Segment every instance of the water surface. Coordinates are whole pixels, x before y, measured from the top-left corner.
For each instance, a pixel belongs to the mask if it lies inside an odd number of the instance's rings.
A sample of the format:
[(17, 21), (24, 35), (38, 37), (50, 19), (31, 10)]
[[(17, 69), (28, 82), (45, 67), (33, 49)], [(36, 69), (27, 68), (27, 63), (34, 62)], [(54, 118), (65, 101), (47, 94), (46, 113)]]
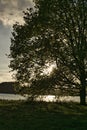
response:
[[(61, 96), (57, 98), (53, 95), (47, 95), (49, 96), (45, 95), (41, 95), (39, 96), (34, 100), (38, 101), (42, 101), (51, 102), (56, 102), (57, 100), (60, 101), (70, 102), (71, 101), (76, 102), (80, 102), (80, 97), (78, 96)], [(6, 94), (2, 93), (4, 94), (0, 94), (0, 99), (3, 100), (27, 100), (28, 96), (23, 96), (16, 94)]]

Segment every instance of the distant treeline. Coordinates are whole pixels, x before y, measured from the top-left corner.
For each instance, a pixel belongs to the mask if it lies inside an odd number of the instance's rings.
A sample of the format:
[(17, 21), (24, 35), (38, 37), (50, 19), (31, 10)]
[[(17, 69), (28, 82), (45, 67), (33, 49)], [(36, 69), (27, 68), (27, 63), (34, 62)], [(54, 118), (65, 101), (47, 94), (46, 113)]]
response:
[(14, 82), (4, 82), (0, 83), (0, 93), (4, 93), (15, 94), (16, 93), (14, 87)]

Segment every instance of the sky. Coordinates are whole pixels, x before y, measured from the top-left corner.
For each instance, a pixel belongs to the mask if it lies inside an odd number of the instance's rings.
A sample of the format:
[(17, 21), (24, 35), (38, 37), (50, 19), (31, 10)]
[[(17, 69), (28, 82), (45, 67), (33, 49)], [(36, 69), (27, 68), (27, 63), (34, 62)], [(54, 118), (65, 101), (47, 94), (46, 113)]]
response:
[(3, 82), (13, 81), (12, 77), (12, 73), (8, 71), (10, 71), (10, 70), (8, 66), (10, 63), (10, 59), (5, 55), (8, 54), (10, 53), (10, 49), (9, 48), (11, 44), (10, 38), (11, 38), (12, 27), (15, 22), (23, 23), (23, 11), (30, 7), (33, 7), (33, 3), (32, 0), (0, 0), (0, 83)]

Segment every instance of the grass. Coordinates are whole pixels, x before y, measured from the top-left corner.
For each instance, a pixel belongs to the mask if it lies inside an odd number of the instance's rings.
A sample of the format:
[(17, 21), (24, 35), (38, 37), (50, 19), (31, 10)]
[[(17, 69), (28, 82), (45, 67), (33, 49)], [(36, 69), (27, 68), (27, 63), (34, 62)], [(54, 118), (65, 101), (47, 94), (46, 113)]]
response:
[(87, 128), (87, 106), (80, 106), (79, 104), (75, 103), (52, 103), (40, 102), (36, 102), (30, 103), (32, 102), (13, 101), (0, 101), (0, 130), (86, 130)]

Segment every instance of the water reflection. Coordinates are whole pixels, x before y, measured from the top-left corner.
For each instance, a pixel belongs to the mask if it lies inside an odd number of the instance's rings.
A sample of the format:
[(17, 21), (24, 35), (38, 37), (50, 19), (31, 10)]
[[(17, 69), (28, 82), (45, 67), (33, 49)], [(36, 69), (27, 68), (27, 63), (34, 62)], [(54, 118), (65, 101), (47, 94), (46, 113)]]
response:
[(0, 99), (3, 100), (26, 100), (26, 97), (16, 94), (0, 94)]
[[(80, 100), (79, 96), (64, 96), (56, 97), (53, 95), (47, 95), (49, 96), (45, 95), (41, 95), (35, 98), (37, 99), (34, 100), (38, 101), (42, 101), (51, 102), (62, 101), (60, 102), (64, 101), (67, 102), (71, 101), (76, 102), (80, 102)], [(28, 96), (26, 95), (27, 96), (23, 96), (16, 94), (0, 94), (0, 99), (3, 100), (27, 100)]]

